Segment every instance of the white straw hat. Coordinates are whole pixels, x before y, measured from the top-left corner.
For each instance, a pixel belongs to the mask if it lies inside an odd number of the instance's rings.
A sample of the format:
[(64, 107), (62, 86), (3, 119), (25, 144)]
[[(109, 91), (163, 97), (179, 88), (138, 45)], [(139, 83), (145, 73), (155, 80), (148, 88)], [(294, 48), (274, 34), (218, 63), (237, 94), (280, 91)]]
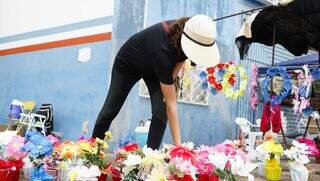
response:
[(215, 24), (211, 18), (205, 15), (196, 15), (189, 19), (185, 24), (183, 34), (181, 40), (181, 45), (184, 52), (188, 59), (197, 64), (203, 66), (208, 67), (212, 67), (220, 62), (220, 57), (219, 52), (216, 41), (216, 37), (217, 33)]

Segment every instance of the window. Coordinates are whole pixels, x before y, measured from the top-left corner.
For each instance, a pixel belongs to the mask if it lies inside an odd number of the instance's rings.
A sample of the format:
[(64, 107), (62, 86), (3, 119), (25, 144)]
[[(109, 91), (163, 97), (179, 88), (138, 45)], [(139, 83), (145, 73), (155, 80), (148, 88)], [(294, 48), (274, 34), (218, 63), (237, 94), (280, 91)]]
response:
[[(190, 63), (186, 63), (185, 67), (182, 70), (178, 79), (177, 84), (179, 85), (177, 89), (177, 96), (178, 102), (185, 103), (189, 104), (202, 105), (206, 106), (209, 105), (209, 98), (210, 92), (201, 89), (201, 82), (199, 76), (198, 76), (201, 70), (203, 70), (202, 68), (198, 67), (199, 66), (195, 67), (190, 66)], [(141, 80), (139, 84), (139, 95), (142, 97), (149, 97), (148, 89), (147, 88), (143, 80)]]

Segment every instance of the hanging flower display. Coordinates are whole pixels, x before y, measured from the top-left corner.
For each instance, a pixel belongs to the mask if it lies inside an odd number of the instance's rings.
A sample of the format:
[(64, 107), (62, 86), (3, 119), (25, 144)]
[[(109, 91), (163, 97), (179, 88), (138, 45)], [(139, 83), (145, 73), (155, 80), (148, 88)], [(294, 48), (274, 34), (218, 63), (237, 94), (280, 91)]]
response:
[(250, 88), (250, 106), (252, 110), (255, 110), (257, 105), (258, 105), (258, 94), (257, 92), (258, 88), (258, 84), (257, 79), (258, 69), (257, 65), (253, 64), (251, 67), (251, 71)]
[[(282, 67), (277, 67), (275, 68), (270, 68), (267, 70), (267, 74), (265, 79), (263, 80), (262, 85), (262, 90), (261, 95), (262, 93), (263, 101), (266, 103), (271, 103), (273, 106), (281, 103), (283, 99), (287, 97), (289, 94), (291, 90), (292, 85), (291, 82), (291, 76), (286, 72), (286, 68)], [(276, 75), (280, 75), (283, 79), (283, 82), (282, 89), (279, 95), (271, 96), (269, 92), (268, 93), (268, 88), (272, 78), (276, 76)]]
[[(221, 91), (223, 87), (221, 83), (225, 77), (224, 76), (226, 72), (227, 68), (228, 70), (229, 65), (232, 65), (232, 62), (224, 64), (222, 63), (217, 64), (216, 66), (207, 68), (207, 70), (208, 74), (207, 79), (210, 85), (218, 91)], [(227, 78), (226, 76), (227, 81), (232, 85), (236, 84), (235, 83), (235, 74), (230, 74)], [(218, 77), (215, 76), (218, 75)]]
[[(241, 96), (243, 96), (248, 82), (248, 77), (243, 67), (234, 65), (229, 65), (228, 70), (227, 68), (226, 72), (223, 77), (222, 86), (223, 89), (222, 89), (224, 93), (227, 98), (236, 99)], [(240, 75), (240, 83), (238, 91), (233, 89), (233, 84), (231, 84), (235, 82), (229, 82), (229, 77), (234, 76), (236, 71), (238, 71)]]
[(293, 91), (295, 96), (293, 100), (293, 108), (294, 114), (299, 113), (305, 113), (308, 115), (310, 115), (313, 110), (310, 106), (310, 102), (309, 101), (311, 93), (311, 88), (313, 80), (313, 76), (311, 74), (310, 76), (310, 71), (306, 64), (302, 67), (304, 71), (300, 70), (295, 71), (297, 74), (298, 72), (298, 84), (297, 86), (293, 86)]

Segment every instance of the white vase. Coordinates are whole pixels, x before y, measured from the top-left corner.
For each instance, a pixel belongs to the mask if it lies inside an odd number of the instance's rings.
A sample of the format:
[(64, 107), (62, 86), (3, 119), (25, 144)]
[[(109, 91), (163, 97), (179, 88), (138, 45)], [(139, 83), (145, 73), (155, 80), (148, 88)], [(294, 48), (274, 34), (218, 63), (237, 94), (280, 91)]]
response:
[(291, 178), (292, 181), (306, 181), (308, 180), (309, 172), (306, 167), (302, 164), (294, 163), (294, 162), (289, 164), (289, 167)]

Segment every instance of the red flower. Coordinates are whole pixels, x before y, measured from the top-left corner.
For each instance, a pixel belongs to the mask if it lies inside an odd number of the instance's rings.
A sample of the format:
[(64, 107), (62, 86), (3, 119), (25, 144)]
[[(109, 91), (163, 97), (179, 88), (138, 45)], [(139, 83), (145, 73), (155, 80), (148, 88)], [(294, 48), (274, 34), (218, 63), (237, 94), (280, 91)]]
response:
[(169, 151), (169, 154), (172, 159), (173, 158), (177, 157), (181, 158), (185, 160), (189, 160), (193, 161), (195, 157), (196, 154), (195, 153), (193, 150), (191, 150), (184, 146), (177, 146), (173, 148)]
[(222, 69), (225, 65), (226, 64), (219, 63), (218, 65), (217, 63), (217, 68)]
[(213, 74), (214, 70), (214, 68), (213, 67), (209, 67), (208, 69), (207, 67), (208, 74)]
[(219, 181), (219, 177), (215, 175), (198, 175), (197, 181)]
[(112, 177), (112, 181), (121, 181), (121, 172), (119, 171), (120, 170), (110, 164), (108, 164), (106, 170), (105, 168), (105, 173), (107, 174), (103, 174), (99, 177), (101, 177), (105, 180), (107, 179), (104, 179), (104, 176), (109, 175), (113, 176)]
[(222, 85), (220, 84), (218, 84), (214, 87), (218, 90), (222, 90)]
[(139, 145), (135, 143), (130, 143), (128, 144), (123, 146), (122, 149), (123, 149), (127, 152), (131, 152), (139, 150)]

